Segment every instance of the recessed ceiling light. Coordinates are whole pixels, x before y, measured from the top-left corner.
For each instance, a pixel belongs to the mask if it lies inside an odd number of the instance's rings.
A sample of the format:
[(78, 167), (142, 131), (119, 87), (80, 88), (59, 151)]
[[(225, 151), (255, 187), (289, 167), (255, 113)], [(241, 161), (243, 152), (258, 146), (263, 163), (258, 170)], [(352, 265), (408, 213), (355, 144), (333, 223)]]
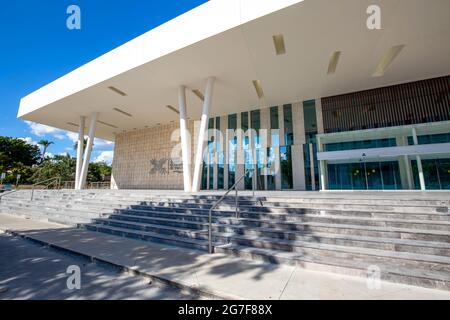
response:
[(166, 108), (167, 108), (174, 112), (178, 114), (180, 113), (177, 109), (170, 105), (167, 105)]
[(133, 117), (132, 114), (126, 112), (118, 108), (113, 108), (113, 110), (129, 117)]
[(274, 35), (273, 38), (275, 49), (277, 55), (282, 55), (286, 54), (286, 48), (284, 38), (285, 37), (281, 34), (277, 35)]
[(259, 80), (253, 80), (253, 84), (258, 97), (260, 98), (260, 99), (264, 97), (264, 92), (262, 88), (262, 86)]
[(406, 45), (398, 45), (390, 48), (386, 54), (383, 57), (372, 76), (374, 77), (378, 77), (383, 76), (388, 68), (403, 49)]
[(330, 75), (335, 74), (339, 61), (341, 55), (341, 51), (335, 51), (330, 58), (327, 74)]
[(192, 91), (200, 100), (204, 101), (205, 98), (203, 94), (200, 90), (196, 89), (192, 90)]
[(124, 92), (112, 86), (109, 86), (108, 88), (118, 94), (122, 96), (126, 96), (127, 94)]
[(116, 126), (102, 121), (99, 121), (97, 122), (106, 126), (114, 128), (119, 128)]

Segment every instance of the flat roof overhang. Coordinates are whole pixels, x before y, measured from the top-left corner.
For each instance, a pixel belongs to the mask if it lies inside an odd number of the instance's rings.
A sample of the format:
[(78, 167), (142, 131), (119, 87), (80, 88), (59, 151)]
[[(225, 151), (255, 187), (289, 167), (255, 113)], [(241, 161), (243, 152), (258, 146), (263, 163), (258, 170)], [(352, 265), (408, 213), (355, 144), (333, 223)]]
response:
[[(101, 120), (95, 136), (113, 141), (116, 133), (178, 121), (178, 115), (165, 106), (170, 105), (177, 108), (178, 87), (183, 84), (191, 91), (197, 89), (203, 92), (207, 77), (213, 76), (217, 79), (210, 116), (218, 116), (291, 102), (311, 99), (446, 75), (450, 69), (450, 18), (450, 0), (434, 0), (432, 6), (427, 0), (377, 0), (382, 10), (382, 30), (369, 30), (366, 26), (367, 8), (374, 1), (364, 0), (344, 0), (340, 1), (318, 0), (213, 0), (127, 43), (23, 98), (20, 103), (19, 118), (74, 132), (81, 115), (87, 116), (94, 111), (99, 111)], [(392, 47), (400, 45), (406, 46), (382, 77), (373, 77), (374, 73), (381, 60)], [(194, 119), (199, 118), (202, 101), (192, 92), (187, 96), (188, 116)], [(283, 34), (286, 46), (286, 55), (276, 55), (272, 36)], [(335, 74), (327, 75), (330, 58), (338, 50), (341, 54)], [(259, 99), (253, 86), (253, 80), (260, 80), (265, 96)], [(123, 96), (108, 88), (113, 87), (127, 94)], [(116, 107), (132, 116), (115, 111)]]

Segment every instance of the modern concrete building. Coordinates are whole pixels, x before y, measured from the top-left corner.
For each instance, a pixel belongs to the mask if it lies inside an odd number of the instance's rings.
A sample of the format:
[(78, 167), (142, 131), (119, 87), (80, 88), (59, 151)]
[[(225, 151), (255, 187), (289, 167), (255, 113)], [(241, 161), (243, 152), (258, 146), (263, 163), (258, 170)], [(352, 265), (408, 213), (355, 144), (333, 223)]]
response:
[[(112, 187), (122, 189), (182, 189), (189, 191), (229, 189), (241, 176), (246, 175), (239, 185), (240, 189), (281, 190), (433, 190), (450, 189), (450, 40), (449, 0), (395, 0), (213, 0), (129, 42), (70, 73), (22, 99), (18, 116), (23, 119), (79, 133), (80, 140), (88, 133), (89, 140), (85, 151), (79, 143), (76, 188), (84, 186), (94, 137), (115, 141)], [(367, 20), (381, 18), (381, 29), (373, 29)], [(380, 15), (370, 10), (372, 5), (378, 6)]]

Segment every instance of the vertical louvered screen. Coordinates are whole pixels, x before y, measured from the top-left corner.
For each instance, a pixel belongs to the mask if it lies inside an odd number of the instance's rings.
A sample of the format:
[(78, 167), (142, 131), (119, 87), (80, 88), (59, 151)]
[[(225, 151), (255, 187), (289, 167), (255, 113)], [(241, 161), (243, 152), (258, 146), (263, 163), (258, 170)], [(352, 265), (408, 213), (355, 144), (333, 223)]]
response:
[(325, 132), (328, 133), (394, 126), (450, 120), (450, 76), (438, 78), (353, 93), (338, 96), (323, 98), (322, 103)]

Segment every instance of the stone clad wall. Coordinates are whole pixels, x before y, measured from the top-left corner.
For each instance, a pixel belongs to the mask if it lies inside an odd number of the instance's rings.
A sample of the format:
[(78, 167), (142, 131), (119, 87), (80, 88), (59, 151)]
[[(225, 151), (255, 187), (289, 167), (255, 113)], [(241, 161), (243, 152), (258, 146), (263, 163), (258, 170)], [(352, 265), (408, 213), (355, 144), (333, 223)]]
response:
[[(170, 162), (172, 151), (176, 148), (179, 157), (181, 160), (181, 150), (179, 138), (174, 132), (178, 132), (179, 128), (179, 123), (173, 123), (152, 128), (133, 131), (131, 132), (121, 133), (116, 136), (113, 166), (113, 178), (112, 187), (115, 189), (140, 189), (183, 190), (183, 176), (181, 163), (177, 165)], [(194, 132), (194, 122), (190, 121), (188, 126), (190, 133)], [(192, 134), (191, 142), (194, 147), (194, 138)], [(171, 141), (171, 138), (174, 133), (175, 141)], [(194, 161), (192, 156), (191, 164)]]
[[(129, 132), (121, 133), (116, 136), (115, 149), (113, 165), (112, 188), (117, 189), (147, 189), (170, 190), (184, 190), (182, 164), (171, 166), (171, 152), (178, 146), (178, 152), (175, 152), (181, 160), (181, 150), (179, 132), (179, 125), (178, 121), (171, 124)], [(303, 102), (292, 103), (294, 143), (291, 147), (293, 158), (293, 190), (306, 190), (306, 184), (304, 164), (304, 153), (305, 135)], [(275, 186), (277, 191), (282, 189), (280, 165), (280, 146), (285, 146), (283, 108), (281, 104), (278, 108), (279, 116), (279, 145), (271, 145), (271, 132), (267, 131), (268, 146), (274, 149), (275, 157), (273, 166), (275, 171)], [(200, 120), (188, 122), (188, 128), (191, 134), (191, 173), (193, 173), (194, 157)], [(237, 157), (240, 162), (236, 167), (236, 176), (239, 177), (244, 174), (244, 152), (242, 147), (237, 147)], [(270, 108), (261, 108), (261, 129), (270, 129)], [(218, 181), (218, 166), (213, 169), (207, 168), (207, 175), (213, 174), (213, 186), (217, 189)], [(228, 116), (221, 116), (221, 130), (225, 139), (228, 126)], [(224, 165), (224, 186), (228, 186), (228, 166)], [(228, 142), (222, 147), (225, 157), (225, 164), (228, 164)], [(238, 128), (240, 128), (241, 120), (241, 113), (237, 113)], [(321, 112), (317, 112), (318, 123), (322, 123)], [(242, 181), (238, 188), (244, 189), (244, 181)], [(242, 146), (242, 141), (240, 137), (237, 145)]]

